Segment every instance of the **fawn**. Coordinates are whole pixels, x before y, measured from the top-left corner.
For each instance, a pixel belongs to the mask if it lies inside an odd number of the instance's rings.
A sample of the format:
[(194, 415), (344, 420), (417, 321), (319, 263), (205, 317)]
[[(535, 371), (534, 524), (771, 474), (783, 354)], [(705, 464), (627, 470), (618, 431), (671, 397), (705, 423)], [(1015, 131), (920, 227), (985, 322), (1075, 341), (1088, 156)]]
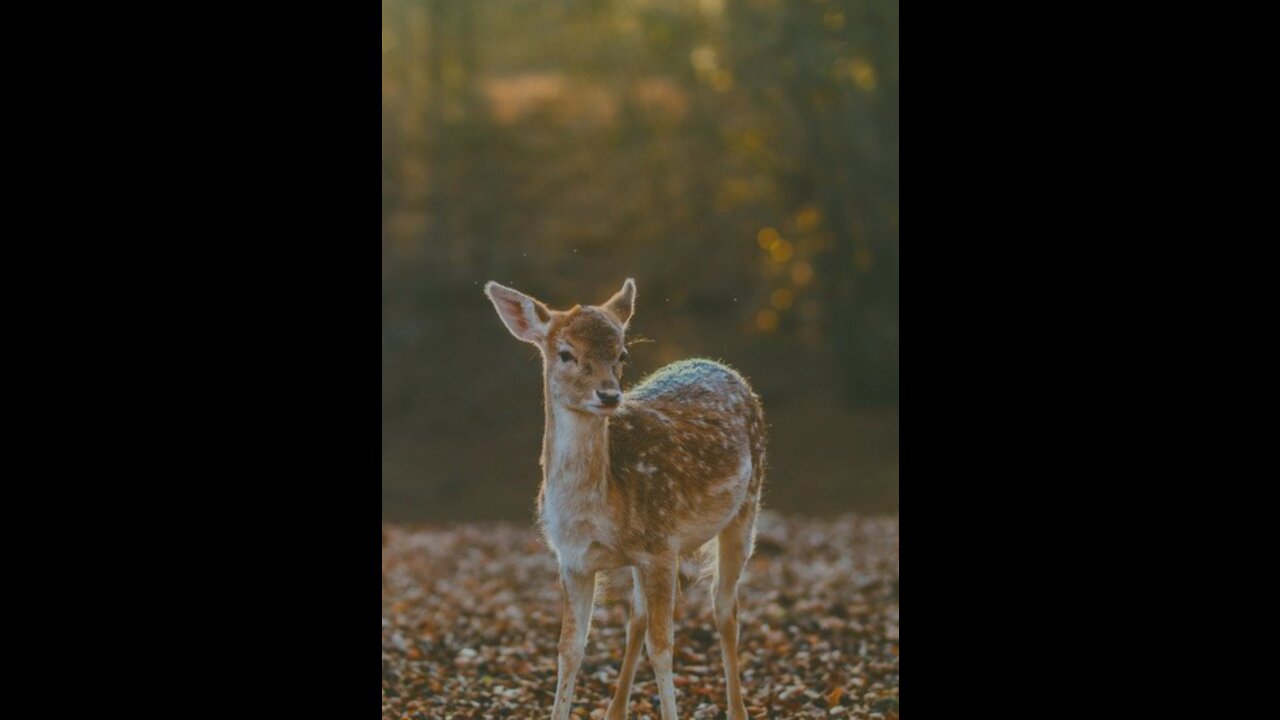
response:
[(765, 461), (765, 425), (760, 401), (737, 371), (708, 360), (678, 361), (659, 370), (624, 395), (619, 384), (627, 357), (625, 334), (634, 309), (635, 282), (628, 278), (620, 291), (602, 305), (555, 311), (536, 299), (490, 281), (484, 290), (514, 337), (537, 346), (542, 354), (545, 419), (538, 512), (543, 534), (557, 556), (564, 601), (558, 657), (558, 677), (552, 720), (567, 720), (589, 631), (597, 573), (630, 566), (634, 583), (626, 634), (626, 647), (615, 695), (605, 716), (611, 720), (625, 720), (642, 640), (655, 673), (663, 720), (676, 720), (673, 672), (673, 616), (680, 556), (717, 540), (713, 605), (724, 661), (729, 719), (747, 719), (739, 678), (737, 585), (753, 547)]

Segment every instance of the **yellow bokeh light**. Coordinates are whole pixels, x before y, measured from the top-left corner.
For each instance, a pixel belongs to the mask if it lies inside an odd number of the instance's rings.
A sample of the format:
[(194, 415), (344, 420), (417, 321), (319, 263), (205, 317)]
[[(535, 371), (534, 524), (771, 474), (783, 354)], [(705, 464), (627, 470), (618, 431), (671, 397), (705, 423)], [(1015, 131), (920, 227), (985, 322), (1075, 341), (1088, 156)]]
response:
[(756, 316), (756, 325), (759, 330), (766, 332), (771, 332), (777, 329), (779, 318), (778, 314), (772, 309), (767, 308), (758, 312)]
[(791, 276), (794, 283), (799, 286), (805, 285), (812, 280), (814, 272), (812, 267), (809, 263), (801, 261), (796, 263), (791, 269)]
[(784, 239), (780, 239), (772, 244), (769, 249), (774, 262), (781, 263), (785, 263), (791, 259), (794, 253), (794, 247), (790, 241)]
[(786, 288), (779, 288), (771, 293), (771, 301), (774, 307), (780, 311), (785, 311), (793, 305), (794, 297), (792, 291)]
[(717, 59), (715, 49), (708, 45), (700, 45), (693, 50), (690, 55), (691, 64), (700, 73), (706, 73), (715, 70), (717, 66)]
[(816, 207), (809, 205), (801, 209), (796, 216), (796, 222), (800, 231), (805, 232), (812, 230), (821, 222), (821, 213)]
[(856, 85), (863, 90), (870, 91), (876, 87), (876, 74), (873, 66), (866, 60), (862, 58), (857, 58), (850, 63), (849, 68), (850, 73)]
[(775, 242), (779, 240), (780, 236), (777, 230), (771, 227), (765, 227), (759, 231), (757, 237), (759, 246), (764, 250), (769, 250)]

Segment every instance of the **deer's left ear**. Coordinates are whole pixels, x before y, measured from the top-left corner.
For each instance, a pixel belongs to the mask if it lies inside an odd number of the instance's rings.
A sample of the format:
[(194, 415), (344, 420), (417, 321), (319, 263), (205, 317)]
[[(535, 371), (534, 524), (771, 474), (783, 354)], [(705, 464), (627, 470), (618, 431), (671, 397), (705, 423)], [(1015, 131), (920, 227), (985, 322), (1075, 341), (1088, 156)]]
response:
[(542, 303), (532, 297), (490, 281), (485, 286), (485, 291), (507, 328), (517, 339), (534, 344), (539, 345), (546, 339), (551, 321), (551, 311)]
[(628, 278), (621, 289), (606, 302), (603, 307), (617, 317), (625, 327), (633, 315), (636, 290), (634, 279)]

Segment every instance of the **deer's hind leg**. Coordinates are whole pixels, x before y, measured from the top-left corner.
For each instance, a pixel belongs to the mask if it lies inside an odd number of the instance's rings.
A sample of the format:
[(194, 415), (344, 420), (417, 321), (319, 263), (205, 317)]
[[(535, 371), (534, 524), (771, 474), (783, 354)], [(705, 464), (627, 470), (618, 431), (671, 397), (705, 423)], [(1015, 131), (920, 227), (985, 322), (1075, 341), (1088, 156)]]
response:
[(751, 503), (718, 534), (717, 560), (713, 598), (713, 605), (722, 651), (727, 690), (727, 717), (731, 720), (748, 720), (741, 690), (738, 649), (738, 619), (737, 586), (751, 552), (757, 508)]
[(630, 693), (640, 652), (644, 644), (647, 627), (647, 608), (639, 570), (633, 567), (632, 571), (633, 585), (632, 596), (626, 632), (626, 647), (623, 661), (619, 675), (617, 688), (606, 715), (606, 720), (623, 720), (627, 717)]

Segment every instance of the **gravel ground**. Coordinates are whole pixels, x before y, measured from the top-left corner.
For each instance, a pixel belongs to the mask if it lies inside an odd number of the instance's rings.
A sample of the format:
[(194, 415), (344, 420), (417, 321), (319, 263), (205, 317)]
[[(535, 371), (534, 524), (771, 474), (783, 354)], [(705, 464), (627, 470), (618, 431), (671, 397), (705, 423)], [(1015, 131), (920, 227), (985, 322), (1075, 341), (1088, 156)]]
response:
[[(470, 524), (447, 527), (384, 526), (382, 617), (383, 718), (539, 718), (548, 716), (553, 703), (561, 606), (554, 557), (530, 525)], [(765, 511), (761, 516), (756, 549), (740, 589), (740, 645), (746, 701), (752, 718), (898, 718), (898, 519), (848, 516), (830, 521), (781, 516)], [(707, 593), (708, 579), (699, 579), (699, 564), (691, 558), (682, 569), (682, 591), (676, 607), (676, 687), (680, 718), (724, 718), (724, 685), (719, 645)], [(601, 589), (575, 696), (573, 718), (602, 718), (613, 692), (625, 642), (625, 604), (630, 577), (623, 572)], [(658, 719), (657, 694), (651, 671), (642, 656), (632, 693), (630, 718)]]

